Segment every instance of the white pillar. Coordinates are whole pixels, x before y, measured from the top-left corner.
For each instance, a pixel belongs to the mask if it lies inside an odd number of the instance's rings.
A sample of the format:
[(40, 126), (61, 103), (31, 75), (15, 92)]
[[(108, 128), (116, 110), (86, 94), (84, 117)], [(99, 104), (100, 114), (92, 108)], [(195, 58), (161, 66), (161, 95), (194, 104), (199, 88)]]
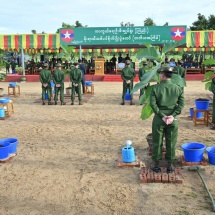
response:
[(23, 76), (25, 76), (25, 66), (24, 57), (24, 53), (23, 49), (21, 49), (21, 53), (22, 65), (23, 72)]
[(82, 48), (80, 44), (79, 49), (79, 57), (82, 61)]

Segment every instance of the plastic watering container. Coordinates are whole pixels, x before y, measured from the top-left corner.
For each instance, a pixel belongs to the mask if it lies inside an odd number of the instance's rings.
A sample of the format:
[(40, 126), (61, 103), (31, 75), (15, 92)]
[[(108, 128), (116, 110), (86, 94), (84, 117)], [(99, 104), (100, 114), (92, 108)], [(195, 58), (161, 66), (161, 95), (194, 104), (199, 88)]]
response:
[(0, 160), (3, 160), (8, 158), (9, 156), (9, 152), (10, 144), (11, 143), (7, 142), (0, 140)]
[(126, 147), (123, 147), (122, 150), (122, 161), (128, 163), (134, 162), (135, 160), (135, 155), (134, 148), (130, 145), (133, 143), (129, 140), (127, 140), (126, 143)]
[(0, 108), (0, 118), (4, 118), (5, 117), (5, 113), (4, 108)]
[(195, 101), (196, 109), (199, 110), (208, 110), (210, 101), (207, 99), (196, 99)]
[(127, 89), (125, 97), (125, 101), (126, 99), (127, 101), (131, 99), (130, 96), (129, 89)]
[[(203, 113), (201, 112), (197, 112), (196, 114), (196, 118), (202, 118), (203, 117)], [(192, 108), (190, 108), (190, 118), (193, 118), (194, 116), (194, 109)]]
[(207, 147), (206, 149), (208, 156), (208, 160), (211, 165), (215, 165), (215, 146), (210, 146), (212, 147)]
[(45, 100), (48, 100), (48, 93), (46, 93), (45, 96)]
[(6, 139), (2, 139), (1, 141), (6, 142), (10, 144), (9, 149), (9, 154), (15, 154), (17, 151), (17, 146), (19, 141), (17, 140), (19, 139), (13, 138), (4, 138)]
[(184, 157), (187, 162), (201, 162), (203, 158), (204, 151), (206, 147), (203, 143), (193, 142), (189, 142), (184, 144), (180, 147), (182, 148), (184, 153)]

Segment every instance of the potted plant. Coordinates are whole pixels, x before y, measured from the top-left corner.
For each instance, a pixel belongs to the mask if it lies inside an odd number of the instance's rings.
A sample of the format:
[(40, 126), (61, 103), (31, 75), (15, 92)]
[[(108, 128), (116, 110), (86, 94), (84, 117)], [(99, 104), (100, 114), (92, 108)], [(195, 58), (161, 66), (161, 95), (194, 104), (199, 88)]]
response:
[[(146, 91), (140, 98), (138, 104), (143, 104), (142, 110), (141, 113), (141, 119), (144, 120), (148, 119), (153, 113), (153, 111), (150, 105), (150, 96), (153, 86), (152, 84), (148, 84), (153, 81), (157, 82), (155, 84), (159, 83), (160, 82), (158, 73), (156, 72), (162, 67), (161, 63), (165, 61), (165, 54), (171, 50), (172, 49), (180, 45), (179, 41), (174, 43), (168, 44), (163, 47), (161, 51), (160, 51), (158, 46), (152, 46), (149, 44), (145, 44), (146, 48), (140, 49), (136, 57), (140, 59), (144, 58), (152, 60), (156, 63), (156, 66), (152, 66), (152, 67), (148, 69), (142, 78), (142, 79), (143, 80), (136, 84), (131, 92), (132, 93), (144, 88), (145, 86), (149, 85), (146, 90)], [(185, 81), (181, 76), (177, 74), (173, 74), (171, 81), (181, 87), (183, 87), (186, 85)]]
[[(5, 67), (1, 65), (0, 66), (0, 72), (1, 70), (0, 75), (0, 81), (4, 81), (7, 76), (6, 72), (4, 70), (3, 72), (4, 72), (6, 73), (2, 73), (2, 71), (2, 69)], [(4, 96), (3, 95), (4, 88), (0, 88), (0, 96)]]
[(26, 77), (24, 76), (23, 75), (23, 68), (21, 67), (16, 67), (16, 70), (19, 75), (21, 75), (20, 80), (21, 82), (25, 82), (26, 81)]

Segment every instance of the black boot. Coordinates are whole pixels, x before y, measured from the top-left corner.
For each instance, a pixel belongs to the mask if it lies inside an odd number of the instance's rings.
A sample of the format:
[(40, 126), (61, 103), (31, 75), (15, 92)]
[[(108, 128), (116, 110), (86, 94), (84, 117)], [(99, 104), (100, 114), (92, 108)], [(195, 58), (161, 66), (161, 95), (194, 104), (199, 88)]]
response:
[(168, 162), (167, 171), (167, 173), (172, 173), (174, 171), (174, 167), (172, 163)]
[(73, 102), (72, 100), (71, 105), (74, 105), (74, 101)]
[(57, 101), (56, 100), (54, 104), (57, 105)]
[(131, 105), (135, 105), (135, 104), (131, 99), (130, 104)]
[(45, 105), (45, 101), (44, 102), (43, 100), (42, 105)]
[(159, 162), (155, 162), (151, 164), (150, 167), (151, 170), (157, 173), (161, 172), (161, 168), (159, 166)]
[(61, 101), (61, 105), (66, 105), (66, 102)]
[(125, 103), (123, 99), (122, 102), (121, 101), (120, 105), (125, 105)]

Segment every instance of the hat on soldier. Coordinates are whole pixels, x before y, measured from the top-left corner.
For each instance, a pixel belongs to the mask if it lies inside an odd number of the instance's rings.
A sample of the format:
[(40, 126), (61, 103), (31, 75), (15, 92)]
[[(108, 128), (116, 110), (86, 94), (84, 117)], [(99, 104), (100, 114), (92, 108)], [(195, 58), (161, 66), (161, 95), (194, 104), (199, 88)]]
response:
[(130, 60), (126, 60), (125, 63), (127, 65), (129, 65), (131, 63)]
[(160, 73), (164, 72), (167, 73), (176, 73), (176, 70), (175, 72), (173, 67), (162, 67), (158, 69), (157, 72)]
[(57, 63), (57, 67), (61, 67), (61, 64), (59, 63)]
[(77, 66), (78, 64), (78, 62), (76, 62), (75, 61), (74, 66)]

